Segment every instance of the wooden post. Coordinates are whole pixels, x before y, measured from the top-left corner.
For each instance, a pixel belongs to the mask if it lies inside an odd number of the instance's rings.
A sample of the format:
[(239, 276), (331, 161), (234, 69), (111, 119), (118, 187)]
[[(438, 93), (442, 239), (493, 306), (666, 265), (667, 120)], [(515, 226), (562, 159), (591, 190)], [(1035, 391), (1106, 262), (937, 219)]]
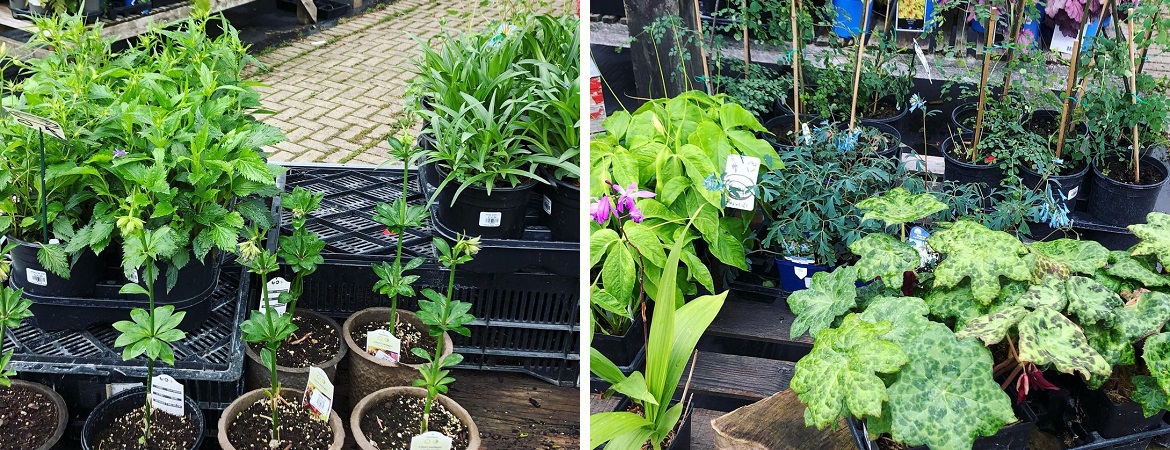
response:
[(854, 132), (856, 121), (856, 108), (861, 72), (861, 67), (866, 41), (866, 32), (868, 28), (870, 14), (868, 14), (873, 0), (864, 0), (862, 12), (863, 18), (862, 27), (856, 40), (858, 47), (856, 54), (855, 68), (853, 80), (851, 106), (849, 129), (850, 134)]
[(744, 72), (745, 80), (750, 73), (750, 64), (752, 60), (751, 56), (748, 25), (746, 18), (747, 6), (747, 0), (743, 0), (741, 3), (743, 13), (741, 13), (741, 19), (743, 22), (743, 28), (742, 33), (743, 37), (744, 59), (746, 63), (745, 67), (749, 69)]
[[(1097, 22), (1098, 22), (1097, 38), (1102, 37), (1104, 32), (1102, 26), (1105, 13), (1111, 6), (1112, 0), (1106, 0), (1103, 4), (1098, 16)], [(1076, 104), (1079, 105), (1087, 87), (1088, 77), (1084, 77), (1081, 82), (1077, 92)], [(1099, 41), (1095, 38), (1090, 50), (1095, 50)], [(1088, 64), (1090, 69), (1096, 65), (1096, 57)]]
[(1055, 158), (1061, 159), (1066, 136), (1069, 118), (1071, 112), (1073, 89), (1076, 83), (1080, 51), (1087, 28), (1088, 20), (1083, 20), (1078, 34), (1073, 44), (1069, 73), (1064, 96), (1060, 123), (1058, 133), (1058, 139), (1057, 146), (1055, 150)]
[(980, 93), (977, 110), (977, 115), (973, 142), (969, 153), (971, 162), (975, 164), (977, 156), (977, 148), (981, 137), (986, 99), (986, 92), (990, 66), (991, 53), (994, 43), (994, 39), (998, 18), (998, 10), (994, 5), (991, 9), (991, 17), (989, 23), (986, 27), (986, 31), (987, 35), (984, 50), (984, 58), (980, 86)]
[[(1131, 105), (1137, 107), (1138, 94), (1136, 88), (1136, 81), (1137, 69), (1135, 60), (1136, 56), (1136, 44), (1134, 32), (1134, 18), (1135, 14), (1131, 11), (1127, 21), (1128, 35), (1130, 71), (1128, 78), (1131, 96)], [(1140, 152), (1139, 129), (1138, 124), (1135, 123), (1132, 130), (1132, 151), (1134, 175), (1134, 185), (1140, 184)]]
[(711, 87), (709, 69), (705, 49), (702, 44), (703, 40), (702, 25), (698, 0), (692, 0), (694, 9), (695, 29), (699, 44), (698, 48), (703, 72), (703, 79), (704, 91), (709, 95), (713, 94)]

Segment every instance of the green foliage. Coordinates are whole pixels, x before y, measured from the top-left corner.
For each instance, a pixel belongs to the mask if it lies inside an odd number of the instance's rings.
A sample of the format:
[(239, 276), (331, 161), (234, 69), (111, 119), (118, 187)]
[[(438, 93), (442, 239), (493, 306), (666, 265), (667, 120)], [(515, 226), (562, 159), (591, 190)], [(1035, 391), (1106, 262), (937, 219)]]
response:
[(290, 316), (295, 314), (296, 303), (303, 293), (304, 279), (316, 271), (318, 265), (325, 261), (321, 254), (326, 243), (314, 232), (307, 231), (306, 219), (317, 209), (324, 194), (315, 194), (302, 187), (297, 186), (293, 191), (282, 196), (282, 208), (292, 212), (292, 234), (279, 236), (277, 255), (294, 274), (289, 291), (281, 296), (280, 301), (288, 304), (287, 311)]
[(981, 340), (986, 345), (991, 345), (1002, 341), (1013, 327), (1029, 314), (1029, 310), (1022, 306), (1008, 306), (987, 315), (978, 317), (967, 321), (963, 329), (954, 334), (959, 339), (971, 337)]
[(1046, 257), (1068, 266), (1071, 272), (1089, 275), (1093, 275), (1099, 269), (1105, 267), (1109, 258), (1109, 250), (1095, 241), (1085, 241), (1070, 239), (1058, 239), (1051, 241), (1033, 242), (1027, 246), (1032, 252)]
[(1129, 225), (1129, 229), (1141, 240), (1131, 250), (1131, 255), (1135, 256), (1150, 255), (1156, 256), (1163, 265), (1170, 265), (1170, 215), (1156, 211), (1148, 214), (1146, 224)]
[(901, 289), (903, 282), (903, 272), (917, 270), (922, 258), (916, 249), (888, 234), (874, 234), (867, 235), (851, 244), (849, 248), (852, 253), (860, 258), (857, 263), (858, 274), (860, 281), (868, 281), (880, 277), (885, 285), (891, 289)]
[(897, 344), (881, 338), (894, 328), (888, 321), (873, 324), (860, 319), (856, 314), (846, 316), (839, 328), (825, 330), (815, 342), (812, 351), (798, 362), (790, 387), (807, 406), (804, 416), (806, 426), (816, 426), (820, 429), (830, 426), (836, 428), (839, 418), (848, 415), (859, 417), (881, 415), (882, 405), (887, 399), (886, 386), (878, 375), (895, 372), (908, 361), (906, 355)]
[(469, 314), (472, 304), (454, 299), (454, 286), (455, 272), (458, 265), (471, 261), (478, 250), (479, 238), (467, 238), (459, 235), (454, 245), (450, 246), (441, 238), (434, 238), (434, 244), (439, 253), (439, 261), (450, 270), (448, 284), (445, 295), (428, 288), (421, 293), (429, 300), (419, 300), (418, 319), (428, 326), (428, 334), (436, 338), (436, 348), (433, 356), (417, 346), (411, 349), (412, 353), (428, 361), (419, 367), (421, 378), (415, 380), (413, 385), (425, 388), (428, 392), (424, 405), (424, 410), (420, 433), (428, 430), (430, 413), (435, 398), (438, 394), (447, 392), (447, 386), (456, 380), (450, 376), (447, 368), (462, 362), (463, 356), (455, 352), (444, 356), (443, 337), (445, 333), (453, 332), (465, 336), (470, 336), (470, 330), (465, 326), (474, 321), (475, 317)]
[(836, 269), (831, 272), (819, 272), (813, 275), (809, 287), (792, 293), (787, 300), (789, 307), (796, 317), (790, 329), (790, 337), (794, 339), (807, 332), (814, 338), (822, 331), (830, 327), (838, 317), (848, 312), (856, 306), (857, 289), (855, 283), (858, 278), (858, 269), (855, 265)]
[(872, 220), (880, 221), (886, 226), (901, 225), (934, 215), (936, 213), (946, 209), (947, 205), (939, 201), (932, 195), (928, 193), (913, 195), (905, 189), (899, 186), (888, 191), (880, 197), (870, 197), (858, 202), (857, 207), (865, 213), (861, 221)]
[[(131, 320), (115, 322), (112, 326), (121, 333), (116, 340), (114, 346), (123, 348), (122, 356), (124, 360), (129, 360), (144, 354), (151, 360), (160, 360), (174, 366), (174, 354), (170, 344), (186, 337), (185, 333), (177, 328), (185, 316), (184, 310), (175, 314), (173, 305), (165, 305), (155, 308), (151, 313), (141, 308), (136, 308), (131, 311)], [(122, 289), (126, 293), (138, 293), (127, 289)]]
[(1022, 319), (1018, 325), (1019, 341), (1019, 360), (1034, 363), (1041, 366), (1051, 364), (1058, 370), (1064, 373), (1079, 373), (1086, 379), (1093, 375), (1108, 376), (1112, 370), (1110, 364), (1090, 345), (1082, 330), (1074, 323), (1059, 312), (1046, 307), (1042, 307), (1035, 310)]
[(972, 293), (975, 299), (985, 306), (997, 298), (1001, 285), (1000, 276), (1012, 280), (1027, 280), (1031, 278), (1030, 266), (1024, 256), (1028, 250), (1018, 239), (1004, 232), (994, 231), (972, 221), (960, 220), (947, 229), (938, 232), (928, 238), (928, 244), (937, 251), (946, 255), (935, 271), (935, 287), (949, 288), (957, 286), (964, 278), (970, 279)]
[[(28, 310), (33, 301), (24, 298), (21, 290), (0, 286), (0, 348), (2, 348), (6, 333), (6, 329), (14, 329), (19, 327), (24, 319), (32, 317), (32, 313)], [(8, 366), (15, 350), (11, 349), (0, 354), (0, 387), (7, 387), (11, 385), (10, 378), (16, 375), (15, 371), (9, 369)]]

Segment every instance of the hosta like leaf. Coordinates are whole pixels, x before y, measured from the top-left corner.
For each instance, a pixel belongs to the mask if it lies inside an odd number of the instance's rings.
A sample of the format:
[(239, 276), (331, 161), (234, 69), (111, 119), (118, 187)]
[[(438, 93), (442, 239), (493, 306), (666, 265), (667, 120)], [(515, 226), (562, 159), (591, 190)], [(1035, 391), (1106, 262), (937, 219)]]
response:
[(957, 339), (945, 325), (931, 322), (919, 334), (912, 345), (905, 348), (910, 361), (898, 373), (889, 388), (889, 418), (891, 435), (895, 440), (911, 446), (924, 445), (936, 450), (969, 450), (977, 437), (992, 435), (1006, 424), (1016, 420), (1011, 407), (1011, 400), (994, 380), (992, 374), (993, 361), (990, 352), (977, 341), (970, 339)]
[(1161, 333), (1149, 337), (1145, 340), (1142, 358), (1150, 372), (1151, 376), (1155, 379), (1163, 391), (1170, 392), (1170, 333)]
[(903, 272), (916, 270), (921, 261), (919, 253), (914, 248), (890, 235), (882, 233), (869, 234), (849, 245), (850, 252), (861, 258), (856, 264), (860, 281), (871, 281), (880, 276), (884, 284), (891, 289), (901, 289), (903, 282)]
[(792, 312), (797, 316), (790, 330), (790, 338), (797, 338), (807, 331), (809, 335), (815, 338), (820, 331), (830, 327), (836, 318), (846, 313), (856, 305), (856, 283), (858, 270), (854, 265), (837, 269), (832, 272), (819, 272), (813, 275), (809, 287), (791, 294), (788, 298), (788, 304)]
[(1116, 326), (1131, 342), (1158, 331), (1170, 320), (1170, 295), (1159, 292), (1147, 292), (1139, 297), (1137, 301), (1131, 306), (1126, 306), (1115, 312), (1117, 322)]
[(946, 208), (946, 204), (939, 201), (931, 194), (927, 193), (912, 195), (905, 189), (899, 186), (878, 197), (871, 197), (861, 201), (856, 206), (865, 212), (862, 221), (873, 219), (882, 221), (886, 226), (903, 224), (927, 217)]
[(1115, 318), (1115, 310), (1122, 307), (1124, 303), (1118, 295), (1092, 279), (1079, 276), (1072, 276), (1065, 283), (1065, 291), (1068, 302), (1068, 310), (1069, 314), (1076, 316), (1081, 324), (1088, 324), (1103, 321), (1109, 323), (1113, 322)]
[(1170, 410), (1170, 397), (1167, 393), (1158, 383), (1153, 377), (1137, 375), (1131, 378), (1135, 388), (1131, 396), (1132, 400), (1138, 403), (1142, 406), (1144, 416), (1148, 418), (1160, 413), (1166, 410)]
[(928, 244), (938, 252), (945, 254), (945, 258), (935, 270), (935, 287), (947, 288), (957, 286), (965, 277), (970, 279), (973, 297), (983, 305), (987, 305), (996, 300), (1000, 290), (1001, 276), (1011, 280), (1027, 280), (1031, 278), (1030, 263), (1023, 257), (1028, 250), (1016, 237), (1004, 232), (991, 230), (976, 222), (961, 220), (948, 229), (937, 232), (928, 239)]
[(804, 414), (806, 426), (816, 426), (821, 429), (830, 426), (836, 426), (839, 418), (849, 416), (859, 417), (880, 415), (882, 405), (887, 399), (886, 387), (878, 373), (892, 373), (907, 362), (906, 356), (899, 346), (881, 338), (893, 328), (889, 322), (874, 324), (862, 320), (855, 314), (847, 315), (839, 328), (824, 330), (815, 341), (812, 351), (797, 363), (790, 387), (807, 406)]
[(1022, 306), (1007, 306), (987, 315), (975, 318), (966, 322), (964, 328), (955, 334), (959, 339), (971, 337), (979, 339), (986, 345), (991, 345), (1002, 341), (1007, 335), (1011, 328), (1023, 319), (1028, 313), (1028, 309)]
[(1079, 373), (1087, 380), (1093, 374), (1106, 376), (1111, 373), (1112, 367), (1089, 343), (1084, 333), (1079, 327), (1057, 311), (1045, 307), (1041, 307), (1027, 315), (1018, 325), (1019, 343), (1018, 341), (1019, 356), (1022, 361), (1031, 362), (1041, 366), (1051, 364), (1060, 372), (1070, 374)]
[(1031, 250), (1053, 260), (1067, 265), (1070, 271), (1083, 274), (1093, 274), (1096, 270), (1105, 266), (1108, 262), (1109, 250), (1095, 241), (1068, 239), (1058, 239), (1052, 241), (1034, 242), (1028, 246)]
[(1141, 241), (1132, 248), (1131, 255), (1155, 255), (1162, 264), (1170, 266), (1170, 215), (1159, 212), (1152, 212), (1147, 215), (1147, 223), (1131, 225), (1128, 227)]

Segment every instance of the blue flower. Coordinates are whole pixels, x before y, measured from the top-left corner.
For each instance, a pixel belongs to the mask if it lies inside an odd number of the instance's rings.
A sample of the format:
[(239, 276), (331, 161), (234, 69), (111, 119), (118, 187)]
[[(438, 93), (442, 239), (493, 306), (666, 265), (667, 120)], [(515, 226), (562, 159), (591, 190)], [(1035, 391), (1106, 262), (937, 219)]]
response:
[(704, 179), (703, 183), (704, 187), (709, 191), (718, 191), (722, 190), (723, 186), (723, 181), (715, 176), (715, 174), (710, 174)]
[(123, 149), (119, 148), (117, 148), (113, 150), (112, 154), (113, 158), (117, 158), (126, 156), (127, 152)]

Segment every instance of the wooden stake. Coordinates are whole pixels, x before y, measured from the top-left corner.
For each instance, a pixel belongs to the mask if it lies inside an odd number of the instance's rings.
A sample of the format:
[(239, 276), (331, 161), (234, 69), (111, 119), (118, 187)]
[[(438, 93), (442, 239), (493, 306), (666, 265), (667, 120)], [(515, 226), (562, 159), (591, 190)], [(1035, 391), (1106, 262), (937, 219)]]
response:
[(801, 85), (801, 49), (799, 45), (800, 41), (800, 31), (797, 13), (797, 0), (790, 0), (791, 27), (792, 41), (793, 94), (793, 102), (792, 109), (794, 113), (794, 126), (793, 133), (799, 135), (801, 128), (801, 101), (800, 97)]
[(969, 153), (972, 164), (976, 162), (978, 145), (981, 138), (986, 98), (986, 92), (990, 66), (991, 55), (998, 18), (998, 8), (992, 7), (990, 20), (986, 30), (986, 36), (984, 52), (984, 58), (980, 86), (980, 94), (978, 103), (976, 123), (974, 131), (974, 139)]
[[(1097, 19), (1098, 27), (1096, 37), (1098, 38), (1103, 37), (1104, 33), (1103, 26), (1103, 22), (1105, 13), (1111, 6), (1112, 0), (1106, 0), (1103, 4)], [(1081, 82), (1077, 92), (1076, 103), (1079, 106), (1087, 87), (1088, 77), (1084, 77)], [(1096, 66), (1096, 58), (1094, 57), (1087, 67), (1092, 68)], [(1091, 50), (1095, 50), (1099, 41), (1095, 39), (1091, 47)]]
[(743, 0), (741, 4), (743, 11), (741, 15), (741, 19), (743, 22), (743, 40), (744, 56), (746, 64), (745, 67), (749, 69), (745, 71), (745, 79), (750, 72), (750, 67), (748, 67), (752, 61), (750, 47), (748, 24), (746, 19), (747, 5), (747, 0)]
[(1088, 21), (1082, 19), (1082, 24), (1075, 40), (1074, 40), (1068, 77), (1062, 108), (1061, 118), (1058, 133), (1058, 139), (1057, 146), (1055, 150), (1055, 157), (1061, 160), (1072, 103), (1071, 101), (1072, 91), (1076, 83), (1076, 81), (1080, 51), (1083, 39), (1086, 33)]
[[(1129, 51), (1129, 56), (1131, 68), (1129, 76), (1129, 81), (1131, 97), (1131, 105), (1136, 107), (1137, 103), (1136, 79), (1137, 69), (1135, 60), (1136, 54), (1134, 28), (1134, 18), (1135, 14), (1131, 11), (1127, 22)], [(1138, 124), (1135, 123), (1132, 130), (1133, 139), (1132, 143), (1133, 149), (1132, 151), (1134, 175), (1134, 185), (1140, 184), (1140, 152), (1139, 129)]]
[(1024, 18), (1024, 14), (1026, 10), (1026, 6), (1022, 2), (1015, 16), (1008, 42), (1009, 42), (1008, 50), (1004, 60), (1005, 68), (1004, 81), (1001, 95), (1006, 97), (1010, 88), (1013, 72), (1008, 66), (1014, 57), (1015, 46), (1018, 45), (1018, 41)]
[(702, 25), (698, 0), (693, 0), (695, 25), (699, 44), (698, 46), (703, 70), (703, 81), (705, 89), (708, 95), (713, 95), (711, 85), (708, 64), (705, 49), (703, 45), (703, 40)]
[(870, 14), (868, 14), (873, 0), (864, 0), (862, 12), (863, 18), (862, 27), (856, 39), (858, 47), (857, 52), (853, 82), (849, 128), (850, 133), (854, 132), (856, 121), (856, 110), (861, 72), (861, 65), (866, 42), (865, 38), (869, 23)]

